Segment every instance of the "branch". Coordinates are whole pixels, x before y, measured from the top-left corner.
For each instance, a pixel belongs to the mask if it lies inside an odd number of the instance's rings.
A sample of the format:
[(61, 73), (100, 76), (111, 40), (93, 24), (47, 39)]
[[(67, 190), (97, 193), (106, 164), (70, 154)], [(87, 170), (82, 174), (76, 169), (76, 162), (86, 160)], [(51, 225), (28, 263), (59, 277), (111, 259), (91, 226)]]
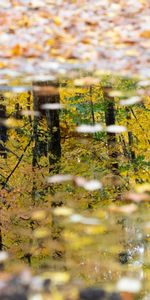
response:
[(14, 168), (11, 172), (6, 179), (5, 184), (4, 182), (3, 187), (5, 187), (7, 183), (17, 168), (22, 160), (25, 153), (27, 149), (30, 145), (32, 140), (32, 137), (24, 149), (24, 150), (22, 154), (19, 158), (17, 163)]
[(5, 146), (1, 143), (0, 144), (3, 148), (5, 150), (8, 152), (9, 152), (15, 156), (19, 159), (19, 156), (11, 150)]

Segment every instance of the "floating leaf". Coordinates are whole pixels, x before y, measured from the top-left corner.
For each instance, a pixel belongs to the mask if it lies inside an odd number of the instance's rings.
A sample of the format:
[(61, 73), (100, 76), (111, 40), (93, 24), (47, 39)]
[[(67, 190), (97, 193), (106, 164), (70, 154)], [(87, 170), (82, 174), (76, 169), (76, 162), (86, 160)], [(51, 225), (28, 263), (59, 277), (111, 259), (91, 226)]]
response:
[(8, 253), (5, 251), (0, 251), (0, 262), (2, 262), (6, 261), (9, 257)]
[(126, 194), (125, 197), (125, 198), (133, 201), (138, 203), (139, 202), (146, 201), (150, 201), (150, 195), (149, 195), (146, 193), (140, 193), (130, 192)]
[(133, 96), (135, 97), (132, 97), (128, 99), (124, 100), (120, 100), (120, 104), (123, 105), (133, 105), (142, 101), (141, 97), (137, 96)]
[(59, 175), (55, 175), (47, 178), (47, 182), (50, 183), (59, 183), (72, 180), (73, 178), (73, 176), (71, 175), (63, 175), (57, 174)]
[(41, 104), (41, 108), (44, 110), (56, 110), (64, 108), (63, 107), (63, 105), (59, 103), (46, 103), (42, 105)]
[(71, 215), (69, 219), (71, 222), (76, 223), (80, 223), (90, 225), (96, 225), (100, 224), (100, 221), (99, 220), (95, 218), (91, 218), (85, 217), (81, 215), (77, 214), (73, 214), (75, 215)]
[(92, 180), (88, 181), (83, 184), (83, 188), (84, 188), (89, 191), (92, 191), (97, 190), (102, 188), (102, 183), (100, 181), (96, 180)]
[(110, 133), (121, 133), (126, 131), (128, 129), (124, 126), (118, 125), (111, 125), (106, 127), (106, 131)]
[(47, 178), (47, 182), (50, 183), (59, 183), (67, 181), (71, 181), (76, 185), (80, 187), (82, 187), (87, 190), (92, 191), (103, 188), (102, 187), (102, 183), (99, 181), (94, 179), (92, 180), (87, 180), (84, 178), (79, 176), (67, 175), (62, 175), (58, 174)]
[(103, 130), (103, 128), (101, 124), (96, 124), (92, 126), (93, 125), (89, 125), (83, 124), (79, 126), (76, 128), (76, 130), (77, 132), (82, 133), (92, 133), (99, 132)]
[(74, 211), (70, 208), (66, 207), (58, 207), (53, 210), (54, 215), (59, 216), (70, 216), (73, 212)]
[(73, 179), (73, 181), (77, 186), (82, 187), (83, 187), (86, 182), (85, 178), (80, 176), (75, 176)]
[(122, 277), (124, 278), (121, 278), (118, 282), (116, 287), (119, 292), (126, 292), (133, 293), (137, 293), (141, 290), (142, 286), (140, 280), (132, 278), (126, 277)]
[(135, 212), (136, 210), (137, 212), (137, 205), (133, 204), (128, 204), (130, 205), (119, 206), (113, 205), (109, 207), (109, 211), (111, 212), (120, 213), (130, 214)]

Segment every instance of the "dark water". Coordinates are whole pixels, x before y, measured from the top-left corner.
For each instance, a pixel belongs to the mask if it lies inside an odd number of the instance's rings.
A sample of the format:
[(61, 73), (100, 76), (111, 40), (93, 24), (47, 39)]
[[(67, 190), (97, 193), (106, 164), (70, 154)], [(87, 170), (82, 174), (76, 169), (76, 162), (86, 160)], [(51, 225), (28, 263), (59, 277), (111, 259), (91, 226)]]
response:
[[(150, 259), (149, 236), (150, 232), (149, 213), (150, 188), (149, 179), (149, 145), (150, 141), (149, 130), (150, 121), (149, 82), (117, 78), (104, 77), (94, 82), (91, 78), (72, 80), (61, 80), (57, 82), (38, 82), (22, 87), (19, 82), (13, 82), (10, 87), (2, 87), (0, 106), (0, 157), (1, 203), (0, 257), (1, 263), (0, 284), (7, 285), (10, 279), (16, 276), (31, 285), (35, 294), (39, 296), (43, 289), (43, 279), (52, 281), (53, 298), (61, 298), (63, 293), (76, 300), (78, 289), (90, 286), (101, 287), (108, 292), (119, 291), (128, 291), (132, 300), (136, 294), (139, 300), (149, 293), (149, 269)], [(61, 290), (60, 295), (57, 289), (58, 285)]]

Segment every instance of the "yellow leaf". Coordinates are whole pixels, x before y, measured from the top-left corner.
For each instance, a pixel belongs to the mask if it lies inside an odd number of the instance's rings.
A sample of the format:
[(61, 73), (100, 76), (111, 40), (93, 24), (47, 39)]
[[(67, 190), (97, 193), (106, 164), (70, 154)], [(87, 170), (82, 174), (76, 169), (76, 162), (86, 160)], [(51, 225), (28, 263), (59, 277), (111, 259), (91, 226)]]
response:
[(150, 30), (146, 30), (142, 32), (141, 31), (140, 37), (148, 39), (150, 39)]
[(61, 22), (62, 23), (60, 18), (57, 16), (55, 17), (54, 18), (54, 23), (59, 26), (60, 24), (61, 26)]
[(0, 69), (5, 67), (6, 65), (7, 64), (1, 61), (0, 62)]

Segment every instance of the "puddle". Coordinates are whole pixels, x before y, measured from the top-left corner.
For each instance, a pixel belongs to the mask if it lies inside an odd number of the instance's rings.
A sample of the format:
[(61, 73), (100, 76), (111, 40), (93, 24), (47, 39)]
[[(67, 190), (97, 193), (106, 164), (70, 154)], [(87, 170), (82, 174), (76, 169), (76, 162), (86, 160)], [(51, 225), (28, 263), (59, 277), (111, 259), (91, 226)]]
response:
[[(142, 80), (105, 76), (93, 78), (88, 76), (70, 80), (61, 78), (58, 82), (37, 80), (26, 84), (13, 79), (9, 87), (5, 84), (0, 86), (0, 163), (1, 201), (0, 258), (0, 290), (6, 289), (9, 282), (10, 294), (17, 283), (21, 281), (22, 289), (26, 286), (30, 287), (30, 299), (49, 299), (47, 295), (51, 292), (53, 298), (78, 299), (78, 290), (91, 286), (103, 289), (107, 291), (106, 299), (110, 299), (113, 292), (128, 292), (132, 300), (134, 294), (138, 294), (140, 299), (150, 293), (149, 278), (149, 258), (150, 254), (149, 241), (150, 232), (149, 213), (150, 190), (149, 177), (150, 158), (149, 147), (150, 140), (149, 127), (150, 123), (149, 80)], [(87, 299), (83, 291), (79, 298)], [(98, 293), (92, 290), (88, 293)], [(26, 292), (21, 291), (22, 297)]]

